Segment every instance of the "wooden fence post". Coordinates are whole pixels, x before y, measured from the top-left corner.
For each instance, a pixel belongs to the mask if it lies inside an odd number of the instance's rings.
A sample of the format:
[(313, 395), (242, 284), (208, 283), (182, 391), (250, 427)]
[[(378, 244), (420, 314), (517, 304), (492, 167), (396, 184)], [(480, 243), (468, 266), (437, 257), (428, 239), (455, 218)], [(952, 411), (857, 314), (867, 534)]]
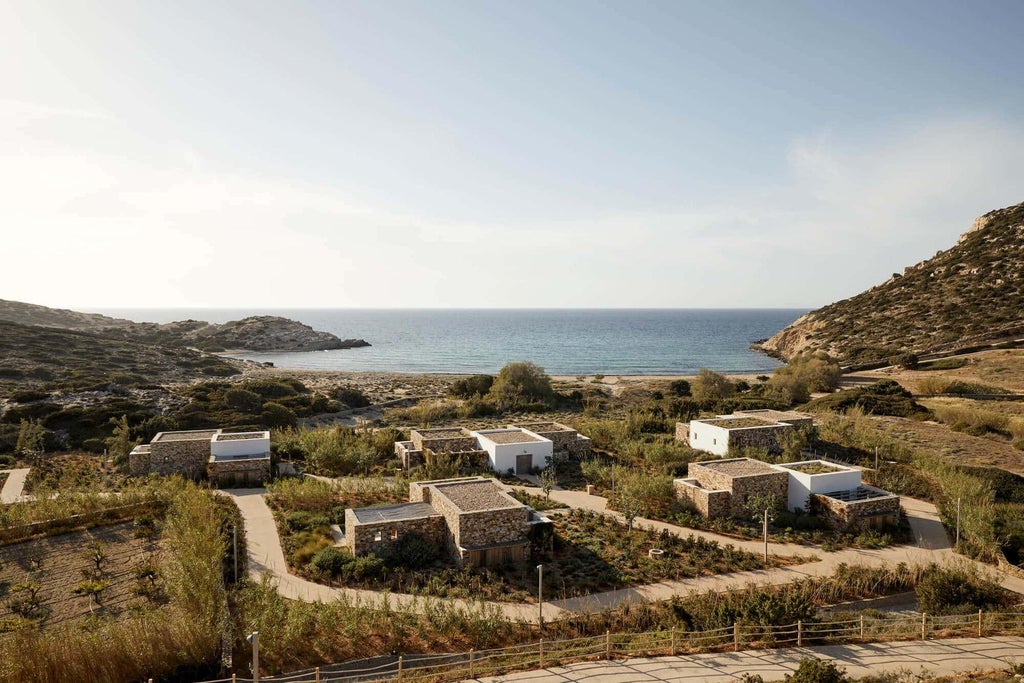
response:
[(860, 637), (863, 638), (865, 633), (865, 619), (863, 615), (861, 615), (860, 618)]
[(398, 659), (397, 668), (397, 680), (401, 681), (403, 677), (403, 656), (399, 655)]
[(470, 679), (475, 678), (474, 671), (474, 656), (475, 652), (472, 648), (469, 652), (469, 675)]
[(543, 646), (544, 642), (542, 637), (539, 641), (539, 668), (542, 669), (544, 668), (544, 648)]
[(674, 626), (671, 630), (670, 652), (671, 656), (676, 656), (676, 630)]
[(320, 683), (321, 679), (320, 668), (316, 666), (315, 671), (315, 683)]
[(797, 627), (797, 646), (800, 647), (802, 646), (802, 620), (798, 620)]
[(606, 660), (610, 660), (611, 656), (611, 647), (610, 630), (606, 630)]
[(237, 679), (237, 674), (233, 673), (231, 678), (232, 682), (232, 683), (236, 683)]
[(926, 637), (927, 621), (927, 613), (922, 613), (921, 628), (921, 638), (923, 641)]
[(734, 638), (734, 651), (739, 651), (739, 626), (738, 622), (734, 622), (733, 634)]
[(980, 639), (983, 635), (983, 613), (981, 609), (979, 609), (978, 614), (978, 621), (977, 628), (978, 636)]

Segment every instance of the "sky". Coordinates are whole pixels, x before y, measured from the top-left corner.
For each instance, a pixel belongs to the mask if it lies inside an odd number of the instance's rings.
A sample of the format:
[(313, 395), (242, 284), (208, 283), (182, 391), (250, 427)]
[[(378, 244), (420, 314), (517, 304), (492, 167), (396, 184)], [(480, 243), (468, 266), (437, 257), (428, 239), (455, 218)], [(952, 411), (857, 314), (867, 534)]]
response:
[(0, 297), (65, 308), (160, 307), (543, 307), (814, 308), (851, 296), (952, 245), (980, 213), (1024, 201), (1024, 50), (1019, 50), (1024, 2), (869, 1), (475, 2), (193, 2), (0, 0)]

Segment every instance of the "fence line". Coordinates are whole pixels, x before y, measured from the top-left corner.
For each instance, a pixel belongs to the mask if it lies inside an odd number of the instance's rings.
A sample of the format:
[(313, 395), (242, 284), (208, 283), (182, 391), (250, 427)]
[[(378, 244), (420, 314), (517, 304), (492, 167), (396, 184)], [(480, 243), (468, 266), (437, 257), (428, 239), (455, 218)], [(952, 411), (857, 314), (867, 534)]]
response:
[[(261, 681), (280, 683), (379, 683), (394, 681), (405, 683), (442, 683), (567, 664), (571, 662), (642, 656), (672, 656), (771, 647), (800, 647), (817, 644), (862, 643), (895, 640), (964, 637), (983, 637), (987, 635), (1024, 635), (1024, 612), (979, 612), (975, 613), (935, 616), (926, 614), (891, 619), (862, 616), (856, 619), (768, 626), (736, 623), (724, 628), (695, 632), (676, 629), (635, 633), (615, 633), (571, 639), (545, 640), (502, 648), (436, 655), (411, 655), (355, 661), (270, 677), (260, 676)], [(232, 677), (204, 683), (252, 683), (248, 678)]]

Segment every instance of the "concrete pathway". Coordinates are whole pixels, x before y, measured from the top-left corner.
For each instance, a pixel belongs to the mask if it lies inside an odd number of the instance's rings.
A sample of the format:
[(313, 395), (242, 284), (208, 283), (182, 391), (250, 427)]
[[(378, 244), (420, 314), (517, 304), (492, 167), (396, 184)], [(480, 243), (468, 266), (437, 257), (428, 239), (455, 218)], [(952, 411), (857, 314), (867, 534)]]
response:
[(4, 483), (2, 490), (0, 490), (0, 504), (9, 504), (18, 502), (23, 499), (23, 491), (30, 468), (20, 468), (9, 470), (8, 476)]
[[(770, 550), (773, 554), (816, 558), (799, 565), (662, 582), (566, 599), (546, 601), (543, 606), (544, 619), (558, 619), (565, 612), (594, 612), (627, 604), (665, 600), (675, 596), (711, 590), (721, 592), (738, 589), (752, 583), (759, 585), (785, 585), (805, 578), (831, 576), (840, 564), (880, 567), (905, 563), (911, 566), (933, 563), (972, 562), (953, 553), (934, 506), (922, 501), (903, 499), (918, 544), (870, 550), (852, 548), (825, 554), (812, 547), (793, 544), (771, 543)], [(226, 490), (236, 502), (244, 519), (248, 541), (250, 573), (258, 579), (265, 574), (274, 578), (283, 597), (308, 601), (330, 601), (342, 597), (364, 603), (377, 603), (386, 598), (394, 608), (418, 611), (429, 598), (405, 594), (385, 593), (365, 589), (335, 588), (315, 583), (289, 573), (272, 513), (263, 497), (265, 489)], [(760, 554), (764, 551), (761, 541), (744, 541), (642, 518), (634, 521), (636, 526), (668, 531), (682, 536), (695, 535)], [(496, 609), (512, 620), (536, 623), (539, 617), (537, 605), (531, 604), (444, 599), (467, 609)], [(580, 491), (552, 491), (551, 498), (574, 507), (588, 509), (623, 519), (621, 514), (606, 509), (606, 499)], [(1024, 579), (997, 572), (994, 567), (973, 563), (1013, 592), (1024, 594)], [(537, 494), (537, 490), (530, 487), (515, 487)]]
[(1024, 637), (999, 637), (843, 645), (744, 651), (736, 653), (713, 653), (689, 656), (645, 658), (577, 663), (562, 667), (506, 674), (499, 677), (475, 679), (487, 683), (560, 683), (585, 681), (589, 683), (633, 683), (656, 682), (691, 683), (723, 683), (736, 681), (744, 674), (758, 674), (767, 682), (783, 680), (784, 676), (795, 671), (801, 660), (810, 657), (834, 661), (855, 678), (890, 672), (908, 672), (912, 675), (946, 675), (977, 670), (1007, 669), (1010, 663), (1024, 661)]

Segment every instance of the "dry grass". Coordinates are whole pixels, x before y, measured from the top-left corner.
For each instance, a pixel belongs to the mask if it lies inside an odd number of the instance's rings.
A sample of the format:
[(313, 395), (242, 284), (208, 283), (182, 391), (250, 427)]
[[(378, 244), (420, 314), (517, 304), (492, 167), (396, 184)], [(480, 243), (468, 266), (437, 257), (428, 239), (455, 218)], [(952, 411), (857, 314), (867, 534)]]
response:
[(862, 372), (844, 378), (844, 384), (859, 377), (873, 381), (883, 378), (892, 378), (914, 393), (930, 393), (924, 389), (938, 380), (947, 383), (955, 380), (1001, 387), (1016, 393), (1024, 393), (1024, 350), (1012, 349), (984, 351), (964, 356), (967, 362), (962, 368), (941, 371), (890, 369)]
[(944, 457), (959, 465), (998, 467), (1024, 476), (1024, 451), (1018, 450), (1005, 438), (992, 435), (981, 437), (951, 430), (949, 426), (935, 422), (922, 422), (904, 418), (890, 417), (870, 418), (882, 429), (888, 429), (892, 437), (916, 449)]

